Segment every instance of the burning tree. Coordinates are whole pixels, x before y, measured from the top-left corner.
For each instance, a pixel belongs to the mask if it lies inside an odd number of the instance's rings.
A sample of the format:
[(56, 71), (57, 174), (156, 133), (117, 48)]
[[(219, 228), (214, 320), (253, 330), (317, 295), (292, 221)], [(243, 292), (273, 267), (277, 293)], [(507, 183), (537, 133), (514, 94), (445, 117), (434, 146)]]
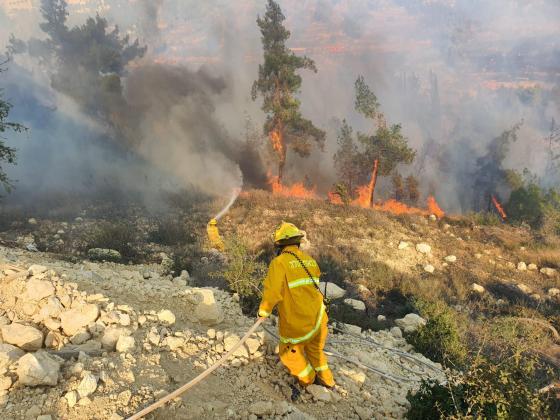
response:
[[(3, 133), (10, 131), (21, 132), (26, 129), (23, 125), (8, 120), (9, 114), (12, 107), (10, 103), (4, 100), (2, 96), (2, 91), (0, 88), (0, 163), (5, 162), (9, 164), (14, 164), (16, 160), (16, 153), (15, 149), (5, 145), (4, 140)], [(0, 184), (8, 193), (11, 189), (12, 185), (7, 175), (0, 165)], [(0, 73), (2, 70), (0, 67)]]
[(301, 69), (307, 69), (317, 72), (314, 61), (305, 56), (301, 57), (297, 56), (285, 45), (290, 36), (290, 32), (282, 25), (285, 18), (278, 4), (272, 0), (268, 0), (265, 17), (257, 17), (257, 23), (261, 31), (264, 54), (264, 63), (259, 66), (259, 77), (254, 83), (252, 89), (252, 97), (255, 101), (258, 95), (262, 96), (263, 100), (262, 108), (267, 117), (264, 127), (265, 134), (269, 136), (272, 146), (278, 157), (278, 181), (282, 182), (288, 149), (290, 148), (299, 155), (303, 157), (309, 156), (314, 142), (323, 149), (325, 138), (325, 132), (315, 127), (311, 121), (303, 118), (300, 112), (300, 102), (295, 96), (301, 87), (302, 79), (297, 72)]
[(373, 120), (376, 129), (374, 134), (366, 134), (358, 132), (358, 139), (365, 149), (359, 162), (363, 175), (371, 173), (370, 186), (370, 201), (372, 205), (377, 175), (386, 176), (391, 174), (398, 164), (403, 163), (410, 164), (414, 160), (416, 152), (408, 146), (408, 141), (402, 133), (400, 123), (388, 127), (384, 116), (379, 110), (380, 105), (375, 94), (365, 82), (363, 76), (359, 76), (355, 83), (356, 96), (355, 109), (367, 118)]
[(408, 198), (408, 199), (412, 204), (416, 204), (418, 201), (420, 196), (419, 187), (419, 183), (417, 179), (417, 178), (412, 175), (411, 175), (406, 178), (406, 190)]
[(493, 139), (489, 144), (485, 155), (477, 159), (477, 170), (474, 176), (474, 181), (473, 185), (478, 202), (474, 204), (478, 209), (491, 211), (490, 210), (496, 207), (493, 198), (498, 192), (506, 189), (510, 190), (510, 171), (503, 167), (503, 162), (507, 156), (512, 142), (516, 142), (518, 137), (518, 132), (522, 123), (517, 123), (510, 129), (505, 131), (499, 136)]

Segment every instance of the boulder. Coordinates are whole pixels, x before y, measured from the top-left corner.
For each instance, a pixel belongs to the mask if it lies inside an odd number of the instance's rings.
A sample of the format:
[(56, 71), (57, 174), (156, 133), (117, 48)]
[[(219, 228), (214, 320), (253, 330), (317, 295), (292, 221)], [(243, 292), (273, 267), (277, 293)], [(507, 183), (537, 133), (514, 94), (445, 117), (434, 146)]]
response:
[(538, 270), (538, 266), (536, 264), (532, 263), (530, 263), (529, 265), (528, 263), (527, 269), (530, 271), (536, 271)]
[(25, 354), (25, 352), (18, 348), (10, 344), (0, 344), (0, 371), (8, 367), (15, 362)]
[(449, 255), (444, 258), (444, 260), (448, 263), (455, 263), (457, 261), (457, 257), (454, 255)]
[(79, 396), (77, 392), (78, 391), (73, 390), (66, 393), (64, 397), (67, 401), (69, 407), (71, 408), (75, 406), (77, 404)]
[(312, 396), (315, 400), (325, 402), (330, 402), (332, 399), (332, 395), (330, 391), (326, 388), (322, 386), (313, 384), (308, 386), (307, 385), (306, 389)]
[(103, 348), (110, 351), (115, 351), (116, 347), (118, 341), (121, 336), (126, 335), (126, 330), (120, 328), (112, 327), (107, 327), (104, 331), (103, 335), (101, 339), (101, 343)]
[(93, 304), (85, 304), (61, 313), (60, 317), (61, 321), (61, 326), (65, 334), (69, 336), (72, 336), (89, 324), (95, 322), (99, 315), (99, 309), (97, 305)]
[(48, 268), (42, 265), (34, 264), (35, 265), (31, 265), (28, 270), (29, 275), (34, 276), (39, 275), (45, 273), (48, 269)]
[(431, 252), (431, 246), (425, 243), (420, 243), (416, 245), (416, 251), (422, 254), (430, 254)]
[(548, 268), (544, 267), (546, 268), (541, 268), (540, 273), (545, 275), (550, 278), (552, 278), (556, 276), (558, 271), (552, 268)]
[(55, 289), (51, 282), (32, 278), (27, 282), (26, 288), (26, 292), (27, 298), (33, 301), (39, 301), (47, 297), (54, 295)]
[(397, 326), (390, 328), (390, 332), (393, 337), (397, 339), (402, 338), (403, 336), (402, 330)]
[(364, 302), (359, 300), (353, 299), (346, 299), (345, 298), (344, 303), (350, 306), (354, 309), (358, 311), (364, 311), (366, 310), (366, 306)]
[(385, 316), (381, 314), (377, 316), (377, 321), (380, 322), (385, 322), (386, 320), (386, 316)]
[(560, 294), (560, 289), (558, 288), (550, 288), (549, 290), (548, 288), (547, 294), (552, 297), (559, 296)]
[(12, 344), (24, 350), (33, 351), (40, 349), (43, 344), (43, 333), (34, 327), (16, 323), (12, 323), (1, 327), (2, 336), (4, 341), (9, 344)]
[(87, 255), (89, 259), (96, 261), (112, 261), (119, 262), (122, 258), (121, 253), (113, 249), (93, 248), (87, 251)]
[(45, 385), (52, 386), (56, 386), (58, 382), (58, 377), (60, 369), (60, 363), (58, 359), (43, 351), (39, 351), (35, 353), (29, 353), (20, 358), (18, 362), (17, 373), (20, 383), (29, 386), (40, 386)]
[(433, 274), (435, 270), (435, 267), (433, 265), (429, 264), (423, 267), (424, 271), (428, 273)]
[(485, 288), (482, 286), (476, 283), (473, 283), (471, 286), (471, 290), (476, 293), (482, 294), (485, 292)]
[(182, 347), (185, 343), (184, 339), (180, 337), (168, 336), (162, 342), (162, 346), (168, 346), (171, 351), (175, 351)]
[[(227, 352), (233, 349), (236, 344), (241, 340), (237, 335), (233, 334), (227, 334), (224, 338), (224, 350)], [(248, 350), (243, 346), (242, 346), (234, 352), (232, 357), (241, 357), (248, 358), (249, 356)]]
[(403, 329), (405, 333), (410, 333), (415, 331), (422, 326), (426, 325), (426, 320), (418, 315), (413, 313), (409, 313), (403, 318), (395, 320), (396, 325)]
[(196, 292), (200, 298), (194, 311), (194, 315), (199, 322), (208, 325), (214, 325), (223, 321), (223, 312), (221, 306), (217, 302), (215, 298), (214, 293), (211, 289), (196, 289)]
[(527, 266), (525, 262), (519, 262), (517, 265), (517, 270), (520, 271), (527, 271)]
[(176, 320), (175, 316), (171, 311), (167, 310), (161, 310), (157, 315), (160, 322), (167, 325), (172, 325), (174, 324)]
[(246, 346), (248, 350), (251, 355), (255, 354), (259, 349), (261, 345), (261, 343), (259, 339), (253, 338), (249, 338), (245, 343)]
[(97, 379), (91, 372), (86, 372), (83, 376), (82, 380), (78, 386), (77, 391), (80, 397), (80, 398), (84, 398), (94, 393), (97, 388)]
[(338, 299), (343, 297), (346, 293), (346, 291), (335, 284), (331, 282), (325, 283), (327, 282), (320, 282), (319, 287), (321, 291), (324, 295), (330, 299)]

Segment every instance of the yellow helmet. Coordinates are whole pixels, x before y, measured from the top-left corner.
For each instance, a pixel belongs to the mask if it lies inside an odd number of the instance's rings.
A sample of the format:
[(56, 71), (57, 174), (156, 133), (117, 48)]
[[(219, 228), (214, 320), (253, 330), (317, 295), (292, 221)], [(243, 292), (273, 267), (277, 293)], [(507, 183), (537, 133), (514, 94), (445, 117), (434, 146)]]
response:
[(276, 230), (274, 234), (274, 242), (277, 244), (287, 241), (292, 240), (301, 239), (304, 235), (301, 230), (297, 228), (294, 224), (286, 222), (282, 222), (280, 226)]
[(210, 220), (208, 224), (211, 226), (216, 226), (217, 224), (217, 220), (213, 218), (213, 219)]

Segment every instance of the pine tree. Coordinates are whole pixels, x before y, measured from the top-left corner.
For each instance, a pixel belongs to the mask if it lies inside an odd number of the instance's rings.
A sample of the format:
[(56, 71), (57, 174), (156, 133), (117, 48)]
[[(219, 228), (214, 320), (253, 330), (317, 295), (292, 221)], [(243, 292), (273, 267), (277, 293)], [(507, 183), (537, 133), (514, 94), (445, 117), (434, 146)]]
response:
[(397, 201), (402, 201), (405, 196), (405, 192), (403, 178), (399, 172), (395, 172), (395, 173), (392, 178), (394, 197)]
[(358, 163), (359, 155), (358, 149), (353, 138), (353, 130), (348, 124), (346, 120), (344, 120), (338, 136), (337, 142), (339, 147), (333, 158), (336, 171), (341, 184), (344, 185), (348, 195), (352, 196), (353, 191), (359, 178), (360, 170)]
[(252, 96), (254, 101), (260, 95), (263, 100), (262, 108), (267, 117), (264, 127), (265, 134), (270, 137), (272, 145), (278, 156), (278, 175), (280, 182), (283, 176), (287, 153), (290, 148), (300, 156), (305, 157), (309, 156), (314, 142), (322, 150), (325, 139), (325, 132), (315, 127), (311, 121), (303, 118), (300, 112), (300, 102), (295, 96), (301, 88), (302, 79), (297, 71), (306, 69), (318, 72), (315, 63), (310, 58), (297, 56), (285, 46), (291, 32), (282, 25), (285, 18), (278, 4), (272, 0), (268, 0), (265, 16), (257, 18), (257, 23), (261, 31), (264, 54), (264, 63), (259, 66), (259, 77), (254, 83), (252, 89)]
[[(10, 111), (12, 107), (12, 105), (3, 99), (3, 92), (0, 88), (0, 184), (8, 193), (12, 187), (10, 180), (7, 175), (3, 170), (1, 166), (3, 162), (10, 164), (14, 164), (16, 161), (16, 150), (8, 146), (4, 143), (5, 139), (2, 134), (8, 131), (21, 132), (27, 129), (22, 125), (8, 120)], [(0, 73), (2, 70), (0, 67)]]

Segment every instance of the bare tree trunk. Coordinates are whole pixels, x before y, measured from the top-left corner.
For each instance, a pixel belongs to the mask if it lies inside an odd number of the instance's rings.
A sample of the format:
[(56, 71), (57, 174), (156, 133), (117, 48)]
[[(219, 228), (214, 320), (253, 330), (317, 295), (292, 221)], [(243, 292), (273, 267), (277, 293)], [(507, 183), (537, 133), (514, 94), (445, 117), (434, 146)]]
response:
[(372, 175), (369, 186), (370, 199), (369, 206), (373, 208), (374, 202), (374, 195), (376, 184), (378, 173), (379, 160), (375, 159), (373, 168)]

